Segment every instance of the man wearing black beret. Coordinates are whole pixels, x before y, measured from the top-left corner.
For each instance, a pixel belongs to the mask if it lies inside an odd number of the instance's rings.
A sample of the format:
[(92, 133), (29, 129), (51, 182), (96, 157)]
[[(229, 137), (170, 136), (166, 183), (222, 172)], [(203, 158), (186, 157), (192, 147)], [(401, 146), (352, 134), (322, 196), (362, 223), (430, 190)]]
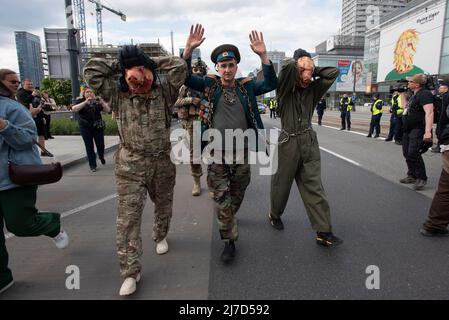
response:
[(172, 214), (173, 192), (175, 183), (176, 169), (170, 158), (171, 145), (170, 140), (171, 109), (175, 102), (180, 88), (184, 82), (187, 74), (186, 65), (183, 59), (168, 56), (151, 59), (140, 47), (128, 45), (121, 48), (117, 60), (111, 61), (99, 58), (93, 58), (86, 65), (84, 71), (85, 80), (98, 94), (107, 99), (116, 117), (120, 139), (120, 145), (116, 155), (116, 164), (115, 171), (118, 196), (117, 239), (117, 249), (120, 265), (120, 273), (124, 280), (119, 292), (123, 297), (134, 293), (141, 276), (141, 266), (142, 244), (140, 232), (143, 211), (148, 193), (154, 205), (153, 239), (156, 243), (156, 254), (165, 254), (168, 250), (167, 235)]
[[(277, 83), (277, 78), (272, 63), (269, 61), (262, 33), (252, 31), (249, 37), (251, 49), (260, 57), (264, 76), (264, 80), (258, 81), (252, 78), (245, 78), (235, 79), (241, 57), (237, 47), (230, 44), (225, 44), (218, 47), (211, 53), (211, 60), (215, 65), (219, 76), (211, 75), (200, 77), (190, 74), (186, 81), (186, 85), (191, 88), (205, 93), (207, 102), (206, 111), (203, 118), (204, 129), (214, 129), (224, 137), (226, 132), (240, 130), (245, 131), (263, 129), (263, 124), (259, 113), (256, 96), (275, 90)], [(235, 242), (238, 237), (237, 225), (235, 216), (243, 200), (246, 189), (250, 181), (250, 166), (248, 162), (248, 148), (252, 147), (249, 142), (240, 146), (236, 144), (224, 145), (220, 143), (218, 147), (214, 149), (214, 162), (208, 166), (208, 186), (213, 195), (216, 206), (217, 217), (221, 238), (225, 243), (221, 258), (223, 262), (227, 263), (232, 261), (235, 255)], [(183, 56), (189, 66), (193, 50), (201, 45), (204, 40), (204, 28), (200, 25), (192, 26)], [(237, 153), (245, 155), (244, 161), (239, 162), (235, 161)], [(231, 161), (220, 156), (224, 154), (229, 154), (233, 155)], [(215, 161), (218, 156), (220, 161)]]
[(311, 121), (315, 106), (338, 77), (339, 69), (332, 67), (316, 67), (309, 53), (302, 49), (294, 51), (294, 57), (285, 64), (280, 72), (277, 90), (277, 96), (278, 106), (281, 117), (282, 130), (279, 138), (277, 171), (271, 178), (271, 209), (269, 215), (269, 221), (275, 229), (282, 230), (284, 226), (281, 217), (285, 209), (289, 196), (292, 183), (295, 179), (313, 229), (316, 231), (316, 240), (319, 245), (334, 246), (343, 242), (332, 233), (329, 205), (321, 182), (320, 152), (316, 134), (312, 128)]

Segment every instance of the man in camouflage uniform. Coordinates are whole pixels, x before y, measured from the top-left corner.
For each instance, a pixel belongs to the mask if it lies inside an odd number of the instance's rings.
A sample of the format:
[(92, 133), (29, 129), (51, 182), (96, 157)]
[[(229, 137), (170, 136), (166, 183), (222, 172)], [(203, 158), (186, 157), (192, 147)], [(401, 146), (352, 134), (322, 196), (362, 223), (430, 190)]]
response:
[[(264, 76), (264, 80), (258, 81), (252, 78), (237, 79), (235, 78), (240, 60), (240, 54), (238, 48), (232, 45), (221, 45), (212, 52), (211, 59), (215, 66), (219, 76), (211, 75), (200, 77), (190, 74), (186, 81), (186, 86), (205, 93), (207, 104), (204, 115), (200, 113), (204, 123), (203, 129), (214, 129), (224, 136), (226, 130), (239, 130), (245, 131), (263, 129), (263, 124), (259, 113), (256, 96), (275, 90), (277, 83), (277, 78), (272, 64), (268, 58), (262, 34), (254, 31), (250, 35), (251, 49), (260, 57)], [(226, 263), (232, 262), (235, 256), (235, 242), (238, 238), (237, 225), (235, 217), (243, 200), (246, 189), (250, 182), (251, 175), (249, 162), (247, 158), (250, 143), (243, 145), (223, 145), (218, 141), (219, 148), (214, 148), (213, 162), (208, 166), (208, 186), (213, 195), (221, 239), (225, 242), (224, 249), (221, 256), (222, 261)], [(203, 42), (204, 29), (201, 25), (197, 25), (191, 29), (183, 55), (189, 66), (193, 50)], [(245, 159), (236, 159), (244, 153)], [(228, 155), (233, 157), (230, 162)], [(213, 146), (216, 141), (214, 136)]]
[(172, 214), (173, 190), (175, 183), (175, 166), (170, 159), (171, 144), (170, 139), (171, 110), (178, 92), (186, 77), (186, 65), (183, 59), (172, 57), (163, 57), (151, 59), (137, 46), (124, 46), (120, 51), (118, 60), (111, 61), (99, 58), (93, 58), (85, 65), (84, 76), (88, 84), (109, 102), (114, 112), (120, 136), (120, 145), (116, 155), (116, 164), (115, 171), (118, 194), (117, 245), (121, 276), (125, 279), (120, 290), (120, 295), (131, 295), (136, 289), (136, 283), (140, 280), (142, 247), (140, 231), (143, 210), (145, 205), (147, 191), (154, 204), (154, 221), (152, 238), (157, 243), (156, 250), (159, 255), (168, 252), (168, 245), (166, 239)]
[[(182, 121), (183, 128), (188, 132), (188, 142), (190, 150), (191, 174), (194, 179), (194, 183), (192, 191), (192, 196), (199, 196), (201, 192), (201, 188), (200, 179), (203, 174), (201, 164), (195, 163), (197, 159), (194, 159), (193, 154), (193, 125), (195, 120), (198, 120), (199, 111), (201, 99), (203, 94), (202, 93), (189, 88), (187, 86), (183, 85), (180, 90), (178, 98), (174, 107), (178, 109), (178, 116)], [(199, 76), (205, 76), (207, 73), (207, 65), (199, 58), (192, 61), (192, 74)]]

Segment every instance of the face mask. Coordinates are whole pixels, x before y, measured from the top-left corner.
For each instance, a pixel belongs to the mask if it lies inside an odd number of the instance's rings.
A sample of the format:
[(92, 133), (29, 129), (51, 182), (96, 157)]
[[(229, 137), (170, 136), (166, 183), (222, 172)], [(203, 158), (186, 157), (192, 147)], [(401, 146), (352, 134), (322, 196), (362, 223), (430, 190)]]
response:
[(128, 85), (131, 93), (138, 94), (145, 94), (150, 93), (153, 82), (153, 75), (150, 70), (146, 69), (142, 66), (138, 66), (130, 69), (126, 69), (125, 74), (125, 78)]

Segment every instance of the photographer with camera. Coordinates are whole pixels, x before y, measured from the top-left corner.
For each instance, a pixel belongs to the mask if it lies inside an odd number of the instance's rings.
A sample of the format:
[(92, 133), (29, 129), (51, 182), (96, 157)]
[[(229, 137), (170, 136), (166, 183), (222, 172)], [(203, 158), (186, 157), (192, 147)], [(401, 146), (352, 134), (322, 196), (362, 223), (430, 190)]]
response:
[(44, 115), (45, 123), (45, 131), (44, 129), (45, 136), (45, 140), (51, 139), (55, 139), (54, 138), (50, 133), (51, 113), (51, 112), (55, 111), (57, 106), (55, 100), (49, 97), (49, 95), (47, 91), (41, 91), (41, 104)]
[(88, 87), (85, 87), (82, 93), (82, 97), (78, 99), (72, 109), (73, 112), (79, 112), (79, 124), (80, 132), (84, 142), (89, 162), (89, 165), (92, 172), (96, 172), (97, 165), (94, 147), (94, 141), (96, 146), (99, 159), (103, 165), (105, 164), (104, 153), (105, 148), (104, 137), (104, 133), (105, 123), (102, 119), (101, 112), (110, 112), (110, 106), (100, 97), (96, 97), (92, 89)]
[[(432, 144), (432, 139), (433, 111), (434, 107), (433, 104), (434, 98), (431, 92), (426, 88), (427, 78), (424, 74), (418, 74), (408, 79), (408, 88), (412, 91), (412, 95), (407, 102), (407, 107), (403, 115), (403, 152), (408, 168), (407, 177), (400, 180), (401, 183), (408, 184), (414, 183), (413, 190), (422, 190), (427, 183), (427, 178), (425, 164), (422, 157), (422, 153), (426, 152)], [(403, 96), (405, 100), (405, 94)]]

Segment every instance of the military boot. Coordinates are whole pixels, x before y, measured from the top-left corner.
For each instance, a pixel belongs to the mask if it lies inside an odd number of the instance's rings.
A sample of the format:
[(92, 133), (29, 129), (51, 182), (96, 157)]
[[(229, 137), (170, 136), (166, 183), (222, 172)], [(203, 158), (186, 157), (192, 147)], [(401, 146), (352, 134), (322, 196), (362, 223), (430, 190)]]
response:
[(201, 190), (200, 177), (194, 177), (194, 182), (192, 192), (192, 196), (199, 196), (201, 192)]

